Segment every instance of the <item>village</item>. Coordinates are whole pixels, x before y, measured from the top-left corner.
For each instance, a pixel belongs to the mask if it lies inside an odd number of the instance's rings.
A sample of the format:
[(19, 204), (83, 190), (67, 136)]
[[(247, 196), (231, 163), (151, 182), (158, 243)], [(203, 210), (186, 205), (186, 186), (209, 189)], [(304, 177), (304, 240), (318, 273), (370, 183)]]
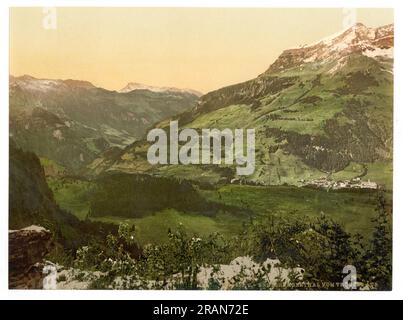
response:
[(321, 178), (314, 180), (307, 181), (303, 180), (303, 179), (299, 181), (305, 186), (337, 190), (338, 189), (377, 189), (378, 187), (377, 183), (373, 182), (368, 179), (367, 181), (361, 180), (361, 178), (357, 177), (351, 180), (334, 181), (329, 179), (326, 177), (321, 177)]

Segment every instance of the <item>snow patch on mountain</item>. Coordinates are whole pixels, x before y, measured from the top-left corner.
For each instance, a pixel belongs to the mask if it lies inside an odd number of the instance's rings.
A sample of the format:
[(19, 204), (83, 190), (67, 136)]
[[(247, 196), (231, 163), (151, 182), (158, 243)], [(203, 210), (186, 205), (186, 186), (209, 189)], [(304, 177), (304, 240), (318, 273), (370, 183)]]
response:
[(198, 96), (198, 97), (202, 95), (202, 93), (195, 90), (189, 89), (183, 89), (172, 87), (162, 87), (147, 85), (139, 83), (133, 82), (129, 82), (125, 87), (118, 91), (123, 93), (128, 92), (130, 92), (136, 90), (148, 90), (154, 92), (164, 92), (183, 93), (187, 93), (192, 94)]
[(355, 53), (365, 55), (372, 58), (380, 57), (393, 59), (394, 33), (394, 28), (393, 24), (375, 28), (367, 27), (361, 23), (358, 23), (347, 29), (309, 45), (285, 50), (273, 64), (267, 70), (268, 73), (281, 71), (300, 66), (306, 63), (319, 63), (338, 60)]
[(44, 92), (56, 90), (60, 87), (61, 83), (62, 82), (58, 80), (42, 79), (38, 79), (28, 76), (23, 76), (21, 77), (13, 78), (10, 82), (11, 87), (15, 86), (19, 86), (29, 91), (37, 91)]
[(42, 93), (53, 91), (64, 89), (64, 90), (81, 87), (84, 88), (94, 87), (90, 82), (70, 79), (66, 80), (52, 79), (40, 79), (27, 75), (18, 77), (10, 76), (9, 80), (10, 88), (20, 87), (25, 90), (29, 91), (44, 92)]
[(365, 55), (373, 58), (376, 57), (383, 57), (393, 59), (394, 56), (393, 51), (394, 51), (392, 46), (391, 48), (384, 49), (382, 48), (376, 48), (373, 50), (367, 50), (362, 53)]

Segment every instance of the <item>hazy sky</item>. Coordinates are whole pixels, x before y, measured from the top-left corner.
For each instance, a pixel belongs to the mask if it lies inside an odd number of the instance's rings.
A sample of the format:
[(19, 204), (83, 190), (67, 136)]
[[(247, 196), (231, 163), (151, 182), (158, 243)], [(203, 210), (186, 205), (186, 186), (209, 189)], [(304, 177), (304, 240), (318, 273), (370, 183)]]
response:
[[(341, 9), (291, 9), (167, 8), (56, 8), (57, 29), (44, 29), (43, 24), (44, 15), (43, 8), (14, 8), (10, 10), (10, 74), (17, 76), (27, 74), (40, 78), (77, 79), (90, 81), (95, 85), (110, 89), (122, 89), (129, 81), (161, 86), (171, 86), (196, 89), (205, 93), (218, 88), (250, 79), (265, 71), (281, 52), (285, 49), (313, 42), (343, 29), (343, 23), (349, 15)], [(357, 21), (373, 27), (393, 23), (393, 9), (361, 9), (356, 12)]]

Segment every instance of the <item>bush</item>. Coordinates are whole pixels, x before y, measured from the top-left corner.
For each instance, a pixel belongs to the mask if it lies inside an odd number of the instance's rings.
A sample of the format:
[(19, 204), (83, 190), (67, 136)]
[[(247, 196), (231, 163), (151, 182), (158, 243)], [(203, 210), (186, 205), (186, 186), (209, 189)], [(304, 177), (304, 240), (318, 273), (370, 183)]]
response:
[(283, 265), (293, 268), (300, 267), (304, 269), (304, 281), (307, 281), (312, 286), (323, 289), (325, 283), (331, 283), (332, 290), (340, 285), (344, 276), (342, 273), (344, 266), (358, 263), (360, 257), (359, 246), (359, 239), (356, 239), (345, 231), (339, 224), (324, 216), (309, 222), (308, 218), (297, 220), (289, 220), (268, 218), (254, 221), (244, 233), (240, 242), (244, 244), (244, 250), (258, 261), (263, 261), (267, 259), (279, 259)]
[[(346, 265), (354, 265), (358, 272), (358, 289), (370, 289), (385, 290), (390, 289), (392, 265), (391, 256), (392, 245), (390, 220), (382, 193), (379, 194), (378, 217), (374, 220), (375, 226), (373, 237), (369, 244), (364, 245), (361, 237), (348, 234), (341, 225), (325, 216), (312, 220), (307, 218), (299, 219), (260, 218), (251, 221), (240, 235), (231, 239), (226, 239), (218, 234), (213, 234), (205, 238), (201, 238), (194, 234), (187, 233), (181, 225), (175, 230), (168, 230), (168, 241), (160, 244), (150, 244), (140, 249), (136, 241), (135, 227), (124, 224), (120, 224), (117, 235), (110, 234), (106, 237), (105, 244), (94, 243), (79, 249), (76, 254), (75, 266), (80, 269), (101, 271), (104, 273), (92, 283), (91, 288), (158, 289), (200, 289), (197, 276), (202, 267), (212, 269), (207, 285), (208, 289), (215, 290), (222, 289), (224, 283), (230, 282), (233, 289), (267, 290), (272, 289), (303, 289), (336, 290), (343, 289), (342, 282), (344, 277), (343, 270)], [(223, 279), (219, 265), (228, 263), (236, 257), (251, 256), (258, 264), (257, 268), (242, 267), (241, 271), (230, 279)], [(267, 276), (270, 271), (265, 263), (266, 259), (279, 259), (282, 270), (288, 269), (286, 280), (280, 276), (271, 284)], [(303, 277), (295, 271), (303, 268)]]

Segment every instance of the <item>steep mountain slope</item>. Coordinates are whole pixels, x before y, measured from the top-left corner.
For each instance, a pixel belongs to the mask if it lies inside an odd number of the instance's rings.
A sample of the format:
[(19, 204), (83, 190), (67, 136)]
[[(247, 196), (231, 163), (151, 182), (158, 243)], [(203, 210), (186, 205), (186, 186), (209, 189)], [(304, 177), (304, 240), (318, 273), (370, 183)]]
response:
[(9, 229), (18, 229), (26, 227), (33, 224), (40, 225), (51, 230), (56, 240), (64, 245), (66, 249), (70, 249), (75, 248), (97, 238), (102, 238), (110, 232), (115, 232), (116, 228), (111, 225), (86, 221), (80, 221), (74, 216), (68, 212), (61, 210), (55, 202), (52, 191), (48, 188), (43, 169), (37, 156), (30, 152), (25, 152), (17, 147), (14, 142), (10, 139), (9, 178)]
[(47, 224), (47, 222), (53, 220), (58, 213), (58, 209), (54, 202), (52, 193), (48, 187), (45, 178), (43, 170), (37, 157), (32, 153), (24, 152), (16, 147), (14, 142), (10, 141), (10, 160), (9, 164), (10, 168), (10, 183), (9, 202), (10, 206), (9, 213), (9, 225), (11, 229), (15, 229), (22, 228), (34, 223)]
[[(254, 174), (245, 178), (246, 182), (264, 184), (293, 184), (300, 185), (321, 178), (337, 180), (368, 179), (391, 186), (393, 94), (393, 25), (370, 29), (361, 24), (357, 24), (344, 32), (310, 45), (284, 51), (268, 70), (253, 80), (220, 89), (202, 96), (195, 108), (180, 115), (178, 119), (181, 126), (199, 129), (204, 128), (256, 128), (256, 169)], [(148, 143), (136, 142), (120, 153), (94, 161), (90, 167), (93, 171), (116, 170), (134, 172), (140, 171), (217, 182), (223, 179), (228, 181), (236, 177), (234, 167), (224, 166), (150, 166), (145, 158)], [(164, 128), (169, 123), (165, 121), (157, 125)]]
[(97, 88), (87, 81), (37, 79), (29, 76), (15, 77), (10, 76), (10, 133), (17, 144), (27, 150), (33, 151), (39, 155), (56, 161), (71, 169), (76, 170), (89, 163), (107, 149), (114, 146), (123, 147), (142, 137), (149, 127), (165, 118), (182, 112), (193, 107), (198, 97), (194, 93), (184, 92), (155, 92), (148, 90), (137, 90), (124, 93)]

